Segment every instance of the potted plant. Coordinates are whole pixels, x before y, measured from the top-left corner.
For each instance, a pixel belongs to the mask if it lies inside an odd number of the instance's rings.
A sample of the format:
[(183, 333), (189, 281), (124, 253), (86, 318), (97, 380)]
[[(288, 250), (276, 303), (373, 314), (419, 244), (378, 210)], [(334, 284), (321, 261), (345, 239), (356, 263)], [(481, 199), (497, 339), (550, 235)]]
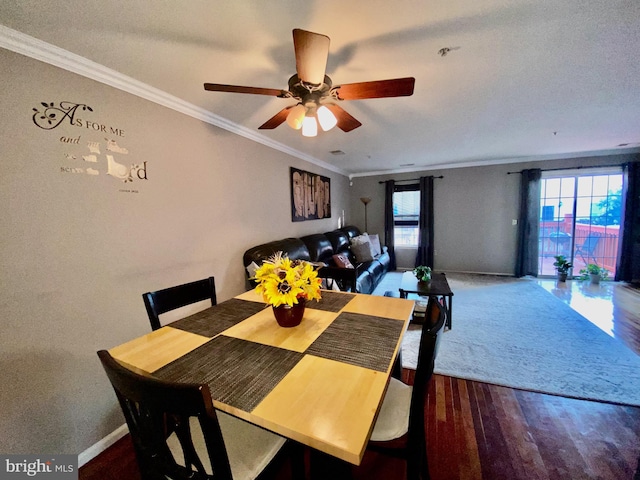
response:
[(413, 271), (414, 275), (415, 275), (419, 282), (429, 282), (431, 279), (431, 273), (432, 271), (430, 267), (426, 266), (417, 266)]
[(595, 264), (590, 263), (586, 265), (586, 267), (580, 270), (580, 275), (581, 273), (583, 279), (590, 278), (592, 284), (599, 284), (600, 280), (608, 278), (608, 270)]
[(557, 273), (559, 281), (565, 282), (567, 278), (569, 269), (573, 267), (573, 264), (568, 261), (564, 255), (557, 255), (553, 257), (557, 260), (553, 264), (556, 268)]

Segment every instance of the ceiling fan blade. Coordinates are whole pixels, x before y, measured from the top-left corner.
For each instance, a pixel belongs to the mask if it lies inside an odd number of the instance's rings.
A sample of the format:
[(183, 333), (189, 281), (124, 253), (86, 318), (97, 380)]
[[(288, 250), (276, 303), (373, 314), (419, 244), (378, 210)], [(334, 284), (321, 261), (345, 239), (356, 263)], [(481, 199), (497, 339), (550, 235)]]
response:
[(326, 107), (333, 113), (337, 120), (337, 126), (345, 132), (349, 132), (354, 129), (362, 125), (360, 122), (339, 106), (334, 104), (327, 104)]
[(340, 85), (334, 88), (338, 99), (343, 100), (351, 100), (392, 97), (404, 96), (408, 96), (412, 95), (414, 90), (415, 78), (410, 77), (396, 79), (364, 82)]
[(264, 95), (283, 97), (287, 96), (289, 92), (283, 90), (267, 88), (253, 87), (208, 83), (204, 83), (204, 89), (208, 91), (215, 91), (237, 93), (242, 93)]
[(296, 61), (296, 68), (297, 74), (300, 80), (306, 83), (316, 85), (321, 85), (324, 81), (326, 66), (328, 57), (330, 40), (328, 36), (299, 29), (293, 29), (293, 36), (294, 46)]
[(272, 117), (259, 127), (259, 129), (274, 129), (286, 121), (288, 115), (291, 108), (295, 106), (290, 106), (285, 108)]

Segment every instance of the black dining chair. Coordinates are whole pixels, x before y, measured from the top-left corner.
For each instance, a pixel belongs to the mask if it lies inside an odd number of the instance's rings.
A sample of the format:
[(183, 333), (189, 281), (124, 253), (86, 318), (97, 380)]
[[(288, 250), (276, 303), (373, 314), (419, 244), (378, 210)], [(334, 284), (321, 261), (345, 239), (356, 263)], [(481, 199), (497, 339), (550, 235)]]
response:
[[(244, 480), (260, 478), (260, 472), (268, 473), (268, 466), (279, 465), (274, 459), (288, 453), (284, 446), (287, 439), (214, 409), (209, 387), (205, 384), (184, 384), (168, 382), (134, 372), (123, 366), (104, 349), (97, 354), (114, 389), (128, 426), (142, 480), (156, 480), (168, 478), (174, 480), (198, 479), (217, 480)], [(293, 469), (293, 477), (301, 478)]]
[(433, 372), (439, 344), (442, 336), (446, 319), (446, 310), (435, 296), (429, 297), (419, 348), (418, 360), (413, 387), (408, 385), (395, 378), (391, 377), (386, 394), (367, 448), (405, 458), (407, 462), (407, 480), (425, 480), (430, 478), (427, 458), (425, 428), (425, 404)]
[(214, 277), (209, 277), (204, 279), (152, 292), (147, 292), (142, 295), (149, 318), (152, 330), (157, 330), (161, 327), (159, 315), (204, 300), (210, 300), (212, 306), (217, 304), (215, 285)]

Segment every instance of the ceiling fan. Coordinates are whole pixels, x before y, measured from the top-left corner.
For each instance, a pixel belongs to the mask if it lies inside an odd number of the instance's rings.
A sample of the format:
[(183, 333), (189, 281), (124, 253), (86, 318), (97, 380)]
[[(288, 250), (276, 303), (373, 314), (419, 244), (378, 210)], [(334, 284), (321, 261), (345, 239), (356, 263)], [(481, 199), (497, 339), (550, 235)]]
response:
[(296, 73), (288, 81), (289, 86), (287, 90), (208, 83), (203, 84), (206, 91), (215, 91), (264, 95), (295, 99), (298, 103), (286, 107), (264, 123), (258, 129), (274, 129), (286, 121), (288, 125), (297, 130), (301, 129), (304, 136), (317, 136), (318, 125), (326, 132), (336, 125), (345, 132), (349, 132), (362, 124), (338, 105), (337, 101), (406, 96), (413, 95), (415, 81), (413, 77), (355, 83), (333, 86), (332, 81), (325, 73), (329, 50), (330, 40), (328, 36), (299, 29), (293, 29), (293, 39), (296, 62)]

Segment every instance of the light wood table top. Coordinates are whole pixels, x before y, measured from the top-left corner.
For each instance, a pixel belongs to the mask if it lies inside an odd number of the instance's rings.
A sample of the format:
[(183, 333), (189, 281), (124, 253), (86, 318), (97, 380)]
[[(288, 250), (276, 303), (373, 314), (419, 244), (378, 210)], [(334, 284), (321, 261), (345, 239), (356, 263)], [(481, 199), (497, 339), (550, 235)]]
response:
[(290, 329), (278, 326), (272, 311), (253, 290), (109, 350), (111, 355), (133, 370), (145, 372), (166, 380), (210, 384), (214, 407), (357, 466), (361, 461), (386, 389), (393, 365), (413, 311), (414, 302), (397, 298), (325, 291), (321, 302), (309, 301), (301, 324)]

